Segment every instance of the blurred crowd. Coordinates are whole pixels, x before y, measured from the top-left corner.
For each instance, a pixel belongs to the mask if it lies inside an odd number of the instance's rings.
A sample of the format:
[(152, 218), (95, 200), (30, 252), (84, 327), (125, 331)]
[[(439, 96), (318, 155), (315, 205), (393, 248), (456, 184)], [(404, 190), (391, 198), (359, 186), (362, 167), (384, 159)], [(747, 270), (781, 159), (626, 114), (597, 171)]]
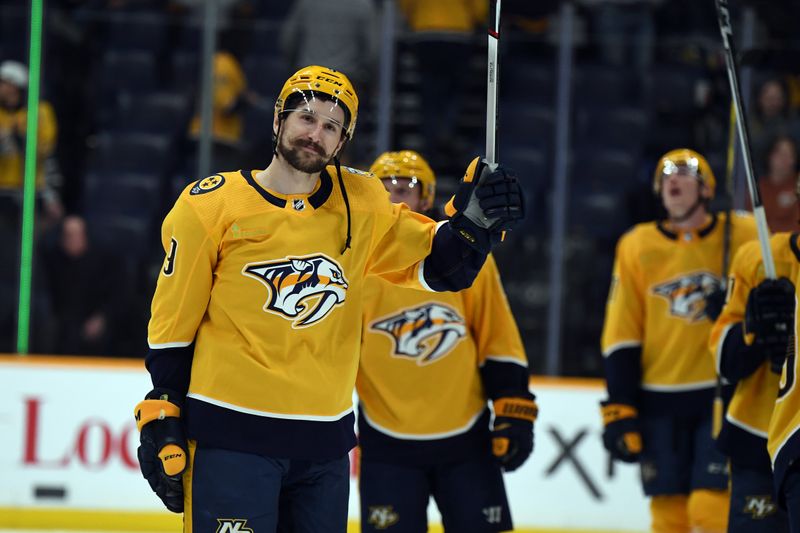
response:
[[(206, 3), (199, 0), (56, 0), (47, 3), (36, 159), (37, 200), (32, 347), (33, 352), (138, 356), (145, 354), (147, 308), (163, 253), (159, 245), (159, 224), (180, 190), (197, 178), (202, 25)], [(570, 174), (565, 298), (587, 310), (579, 316), (565, 314), (562, 373), (590, 376), (599, 373), (598, 340), (615, 241), (628, 226), (660, 215), (649, 185), (656, 159), (667, 150), (686, 145), (704, 154), (722, 183), (727, 173), (730, 101), (714, 5), (686, 0), (576, 0), (569, 143)], [(291, 2), (219, 0), (218, 48), (213, 58), (213, 171), (265, 167), (271, 157), (272, 105), (282, 82), (299, 65), (320, 64), (346, 71), (357, 87), (362, 108), (355, 136), (345, 155), (345, 164), (368, 168), (375, 154), (377, 75), (386, 9), (395, 13), (392, 149), (416, 149), (430, 161), (439, 178), (442, 202), (462, 171), (464, 163), (484, 146), (487, 1), (481, 0), (295, 0)], [(535, 370), (540, 370), (545, 336), (555, 116), (557, 53), (562, 2), (507, 0), (504, 5), (501, 48), (499, 155), (524, 178), (531, 205), (529, 221), (496, 255)], [(797, 2), (748, 2), (755, 15), (753, 44), (741, 56), (742, 67), (750, 73), (747, 103), (754, 161), (772, 230), (797, 229), (798, 211), (794, 194), (800, 138), (800, 63), (791, 60), (800, 49), (797, 33), (786, 21), (799, 19)], [(4, 248), (0, 294), (0, 351), (14, 352), (21, 190), (27, 122), (27, 10), (18, 3), (2, 0), (0, 8), (0, 244)], [(734, 12), (735, 27), (741, 26), (743, 11)]]

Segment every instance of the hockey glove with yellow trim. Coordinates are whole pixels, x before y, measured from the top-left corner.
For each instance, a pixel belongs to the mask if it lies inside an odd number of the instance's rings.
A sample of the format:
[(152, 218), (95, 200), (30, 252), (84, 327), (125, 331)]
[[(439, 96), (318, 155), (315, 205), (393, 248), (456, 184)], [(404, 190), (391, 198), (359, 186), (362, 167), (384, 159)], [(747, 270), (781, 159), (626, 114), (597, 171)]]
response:
[(458, 236), (473, 248), (485, 254), (490, 253), (492, 245), (501, 241), (504, 232), (513, 228), (524, 216), (524, 201), (522, 191), (515, 173), (511, 170), (496, 164), (491, 164), (484, 159), (475, 158), (469, 165), (454, 196), (450, 199), (445, 207), (445, 212), (450, 218), (450, 226)]
[(613, 458), (629, 463), (638, 462), (642, 449), (642, 441), (638, 426), (638, 412), (636, 408), (630, 405), (621, 403), (614, 403), (604, 400), (601, 404), (601, 411), (604, 426), (603, 437), (603, 444)]
[(755, 334), (754, 346), (759, 353), (769, 359), (771, 370), (780, 375), (787, 353), (790, 335), (794, 328), (795, 290), (793, 283), (788, 278), (783, 277), (775, 280), (766, 279), (750, 291), (746, 305), (745, 314), (745, 332)]
[(493, 454), (500, 462), (504, 471), (509, 472), (517, 469), (527, 460), (533, 449), (533, 425), (538, 415), (538, 408), (534, 400), (535, 396), (531, 395), (527, 398), (515, 397), (502, 397), (494, 400), (493, 405), (495, 416), (492, 434), (492, 446)]
[(180, 420), (180, 403), (178, 395), (165, 389), (154, 389), (135, 408), (135, 416), (140, 434), (140, 445), (138, 449), (138, 457), (143, 476), (148, 482), (153, 490), (163, 502), (168, 510), (177, 513), (183, 512), (184, 506), (182, 476), (187, 464), (187, 445), (182, 424)]

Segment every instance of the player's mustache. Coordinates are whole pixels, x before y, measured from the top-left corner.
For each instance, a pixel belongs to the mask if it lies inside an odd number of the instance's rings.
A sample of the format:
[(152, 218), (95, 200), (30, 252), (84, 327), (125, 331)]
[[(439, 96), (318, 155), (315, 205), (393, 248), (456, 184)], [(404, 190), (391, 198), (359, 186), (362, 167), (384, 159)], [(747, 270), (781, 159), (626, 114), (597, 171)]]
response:
[(299, 139), (294, 142), (295, 146), (304, 147), (310, 148), (315, 151), (321, 156), (325, 156), (326, 154), (325, 150), (318, 144), (312, 141)]

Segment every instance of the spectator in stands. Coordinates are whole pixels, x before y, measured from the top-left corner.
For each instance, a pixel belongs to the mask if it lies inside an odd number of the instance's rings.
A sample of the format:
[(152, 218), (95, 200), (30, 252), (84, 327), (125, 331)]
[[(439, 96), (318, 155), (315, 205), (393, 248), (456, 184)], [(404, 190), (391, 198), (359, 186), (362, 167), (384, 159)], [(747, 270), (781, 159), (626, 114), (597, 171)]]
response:
[(280, 46), (290, 65), (325, 65), (347, 73), (360, 97), (367, 92), (367, 85), (374, 76), (374, 67), (378, 49), (377, 40), (379, 24), (377, 13), (373, 0), (338, 0), (334, 3), (327, 0), (296, 0), (292, 5), (292, 9), (283, 24), (280, 39)]
[[(7, 196), (17, 196), (23, 184), (24, 173), (25, 141), (27, 129), (27, 101), (28, 71), (24, 64), (14, 61), (5, 61), (0, 64), (0, 192)], [(51, 220), (57, 220), (62, 214), (61, 203), (55, 190), (48, 186), (45, 178), (46, 162), (52, 155), (56, 146), (57, 124), (52, 105), (42, 100), (39, 104), (39, 120), (37, 142), (37, 159), (36, 190), (43, 203), (47, 217)]]
[(114, 256), (96, 243), (90, 240), (85, 221), (80, 216), (66, 216), (62, 222), (56, 241), (42, 246), (40, 260), (54, 315), (55, 339), (55, 349), (56, 353), (86, 355), (109, 355), (113, 353), (113, 328), (117, 311), (122, 312), (126, 306), (125, 288), (128, 284), (123, 275), (124, 270)]
[[(239, 62), (230, 52), (220, 51), (215, 53), (213, 61), (212, 129), (213, 149), (213, 167), (228, 170), (236, 169), (240, 157), (243, 127), (242, 107), (246, 92), (247, 86), (246, 78)], [(201, 132), (201, 116), (199, 112), (192, 120), (189, 129), (189, 137), (193, 144), (199, 139)]]
[[(798, 172), (798, 144), (791, 136), (779, 135), (773, 139), (767, 152), (767, 172), (759, 179), (759, 189), (765, 210), (768, 226), (771, 232), (791, 232), (800, 231), (800, 208), (797, 201), (796, 190), (796, 183)], [(751, 209), (749, 194), (747, 200), (747, 208)]]
[(798, 139), (800, 135), (800, 125), (790, 111), (786, 85), (780, 77), (772, 77), (763, 82), (758, 89), (754, 112), (750, 114), (749, 125), (754, 163), (759, 174), (766, 172), (767, 158), (767, 150), (772, 139), (779, 135), (791, 135)]
[(453, 143), (470, 70), (468, 66), (475, 46), (474, 34), (477, 29), (486, 27), (488, 12), (488, 2), (481, 0), (399, 0), (398, 4), (404, 15), (413, 34), (413, 46), (419, 70), (422, 120), (421, 129), (426, 151), (431, 154), (431, 163), (434, 168), (452, 167), (451, 160), (462, 160), (458, 147)]

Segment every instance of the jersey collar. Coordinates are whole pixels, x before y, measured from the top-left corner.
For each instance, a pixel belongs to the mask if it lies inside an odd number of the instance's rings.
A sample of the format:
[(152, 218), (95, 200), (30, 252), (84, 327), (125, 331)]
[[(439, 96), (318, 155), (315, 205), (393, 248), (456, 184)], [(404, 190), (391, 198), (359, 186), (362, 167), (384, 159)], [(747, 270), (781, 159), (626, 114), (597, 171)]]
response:
[[(307, 198), (308, 203), (315, 209), (317, 209), (324, 204), (329, 197), (332, 191), (332, 180), (327, 171), (327, 169), (323, 169), (320, 175), (320, 183), (316, 190), (310, 194)], [(279, 208), (285, 208), (287, 203), (287, 199), (277, 196), (261, 186), (255, 179), (252, 170), (242, 170), (240, 172), (249, 185), (255, 189), (265, 200)], [(288, 195), (291, 196), (303, 196), (301, 195)]]
[(694, 236), (701, 239), (712, 233), (716, 226), (718, 219), (717, 213), (710, 213), (710, 221), (705, 225), (696, 230), (677, 232), (667, 227), (667, 221), (658, 221), (656, 227), (666, 237), (671, 240), (678, 240), (682, 235), (686, 241), (692, 241)]

